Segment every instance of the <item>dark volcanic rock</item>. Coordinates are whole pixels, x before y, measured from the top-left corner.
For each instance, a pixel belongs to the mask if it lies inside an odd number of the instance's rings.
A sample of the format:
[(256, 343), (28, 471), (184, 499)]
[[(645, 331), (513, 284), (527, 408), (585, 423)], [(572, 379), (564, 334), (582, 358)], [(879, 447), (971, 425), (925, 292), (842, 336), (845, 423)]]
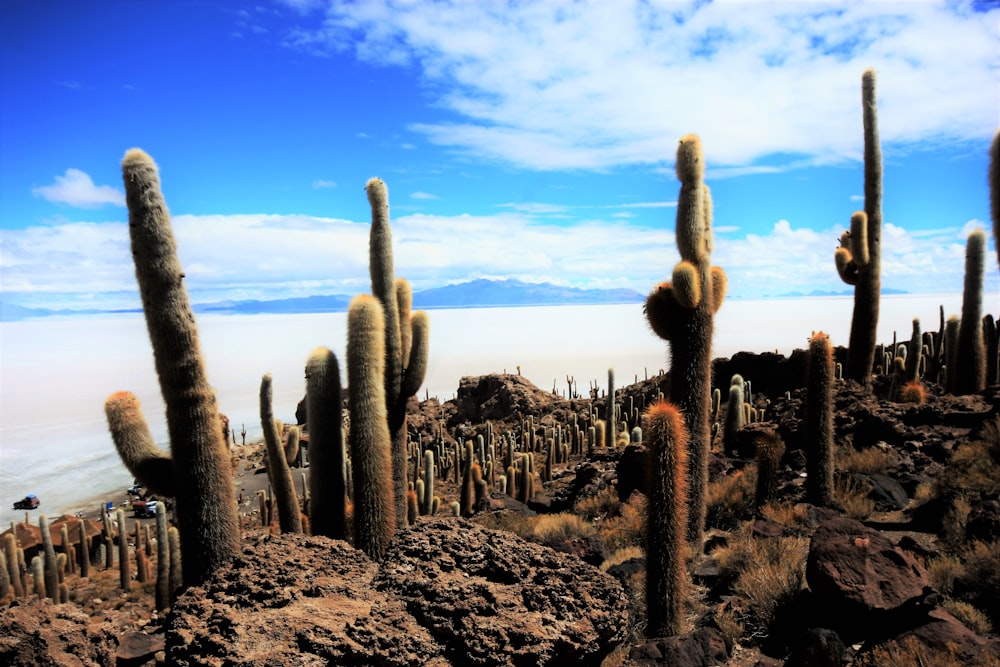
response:
[(974, 665), (983, 664), (984, 658), (990, 656), (995, 659), (1000, 657), (1000, 640), (985, 638), (973, 632), (945, 610), (939, 608), (930, 611), (924, 622), (890, 639), (867, 645), (861, 649), (863, 654), (878, 645), (888, 648), (901, 644), (912, 636), (919, 644), (934, 650), (947, 653), (957, 658), (961, 664)]
[(841, 667), (846, 649), (846, 646), (834, 630), (823, 628), (811, 628), (804, 632), (793, 645), (790, 655), (784, 663), (784, 667)]
[(710, 626), (704, 626), (689, 634), (650, 640), (633, 648), (626, 663), (627, 667), (709, 667), (726, 664), (729, 658), (724, 639), (718, 629)]
[(483, 376), (471, 376), (461, 378), (454, 403), (457, 411), (450, 418), (448, 425), (453, 427), (465, 421), (476, 424), (492, 420), (504, 420), (515, 419), (529, 415), (536, 415), (549, 408), (554, 401), (564, 402), (550, 392), (540, 389), (521, 375), (492, 374)]
[(245, 545), (238, 558), (202, 587), (189, 589), (176, 602), (167, 622), (167, 657), (170, 665), (221, 664), (251, 667), (280, 664), (393, 665), (533, 665), (564, 664), (597, 665), (625, 636), (628, 621), (625, 594), (615, 580), (577, 559), (522, 540), (510, 534), (489, 532), (463, 520), (422, 520), (416, 527), (398, 534), (382, 567), (345, 543), (320, 537), (284, 535)]
[(376, 583), (378, 590), (403, 601), (414, 618), (435, 637), (444, 655), (455, 665), (544, 665), (563, 664), (596, 665), (625, 637), (628, 622), (627, 601), (621, 586), (611, 577), (573, 558), (538, 545), (530, 544), (510, 534), (490, 532), (461, 520), (432, 520), (400, 535), (391, 547)]
[(0, 615), (0, 664), (12, 667), (59, 667), (71, 665), (89, 666), (114, 665), (117, 642), (114, 627), (98, 619), (93, 619), (73, 605), (55, 605), (49, 600), (44, 600), (20, 601), (4, 609)]
[(806, 570), (807, 582), (817, 601), (835, 617), (840, 619), (837, 629), (858, 630), (869, 624), (884, 627), (900, 624), (905, 627), (912, 619), (921, 617), (928, 610), (921, 605), (931, 591), (925, 570), (910, 554), (895, 546), (881, 533), (850, 519), (838, 518), (823, 523), (815, 532), (811, 541)]

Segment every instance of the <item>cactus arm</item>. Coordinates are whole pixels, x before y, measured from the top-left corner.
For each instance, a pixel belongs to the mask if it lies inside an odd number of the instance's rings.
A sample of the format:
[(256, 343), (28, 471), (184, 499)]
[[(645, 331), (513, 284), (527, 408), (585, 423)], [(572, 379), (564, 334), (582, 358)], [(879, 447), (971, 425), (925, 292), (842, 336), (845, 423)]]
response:
[(396, 282), (394, 276), (394, 267), (387, 187), (381, 179), (371, 178), (365, 186), (372, 212), (372, 221), (369, 250), (370, 254), (370, 272), (373, 295), (381, 302), (385, 319), (385, 348), (386, 352), (385, 375), (385, 393), (391, 405), (399, 396), (402, 373), (402, 364), (399, 309), (397, 302)]
[(401, 396), (405, 399), (415, 395), (425, 380), (429, 353), (429, 317), (425, 311), (417, 311), (411, 317), (410, 328), (412, 332), (409, 360), (404, 375), (401, 390)]
[(204, 581), (221, 565), (229, 560), (239, 547), (240, 531), (236, 500), (232, 485), (229, 452), (223, 437), (215, 395), (207, 380), (198, 340), (197, 329), (187, 293), (182, 284), (183, 274), (177, 255), (168, 212), (161, 193), (157, 167), (151, 158), (140, 149), (130, 149), (122, 162), (132, 253), (147, 326), (154, 354), (155, 366), (164, 400), (173, 461), (177, 519), (182, 537), (185, 584), (196, 585)]
[(351, 423), (351, 445), (354, 488), (355, 545), (377, 561), (383, 557), (395, 531), (396, 523), (390, 437), (384, 391), (385, 337), (383, 308), (376, 297), (361, 295), (352, 300), (348, 312), (347, 364)]
[(273, 385), (271, 373), (265, 373), (261, 380), (259, 395), (260, 418), (268, 456), (267, 468), (270, 483), (274, 491), (278, 513), (280, 529), (283, 533), (302, 532), (301, 514), (292, 476), (273, 414)]
[(170, 455), (156, 446), (142, 412), (140, 404), (136, 396), (129, 392), (116, 392), (105, 401), (105, 411), (110, 433), (122, 462), (134, 477), (145, 487), (157, 495), (168, 497), (175, 497), (173, 462)]
[[(412, 302), (412, 289), (409, 281), (403, 278), (395, 278), (396, 300), (398, 311), (398, 320), (400, 324), (400, 357), (404, 364), (410, 359), (412, 340), (411, 320)], [(402, 395), (407, 396), (406, 392), (402, 390)]]

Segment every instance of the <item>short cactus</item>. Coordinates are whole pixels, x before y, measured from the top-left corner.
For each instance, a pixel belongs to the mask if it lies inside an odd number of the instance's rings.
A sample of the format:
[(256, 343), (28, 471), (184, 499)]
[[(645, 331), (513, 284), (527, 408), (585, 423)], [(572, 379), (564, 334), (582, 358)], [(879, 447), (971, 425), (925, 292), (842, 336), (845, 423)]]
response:
[(356, 546), (378, 561), (384, 556), (396, 528), (395, 503), (393, 499), (391, 444), (385, 399), (384, 370), (386, 356), (383, 308), (377, 299), (369, 295), (359, 295), (352, 300), (348, 312), (347, 366), (351, 423), (351, 446), (354, 482), (354, 530)]
[(267, 450), (268, 474), (270, 482), (275, 494), (280, 528), (283, 533), (294, 532), (302, 532), (301, 514), (292, 476), (275, 422), (272, 405), (273, 388), (271, 375), (267, 373), (262, 376), (259, 395), (260, 418)]
[(834, 370), (832, 348), (827, 334), (820, 332), (813, 335), (808, 345), (808, 371), (806, 393), (806, 408), (805, 425), (807, 462), (806, 501), (818, 506), (830, 506), (832, 499), (833, 483), (833, 392)]
[(171, 601), (170, 572), (170, 549), (165, 506), (158, 502), (156, 512), (157, 556), (157, 568), (155, 590), (155, 608), (161, 611), (170, 607)]
[(687, 463), (688, 443), (684, 420), (677, 408), (666, 402), (659, 402), (646, 411), (646, 429), (650, 449), (651, 485), (649, 497), (646, 568), (647, 637), (673, 636), (681, 633), (684, 614), (685, 586), (685, 566), (687, 527)]
[(315, 535), (322, 535), (336, 539), (345, 539), (347, 535), (346, 518), (347, 487), (346, 474), (346, 454), (342, 426), (342, 396), (339, 366), (336, 356), (329, 349), (321, 347), (313, 351), (306, 364), (306, 400), (309, 435), (310, 495), (309, 512), (311, 529)]

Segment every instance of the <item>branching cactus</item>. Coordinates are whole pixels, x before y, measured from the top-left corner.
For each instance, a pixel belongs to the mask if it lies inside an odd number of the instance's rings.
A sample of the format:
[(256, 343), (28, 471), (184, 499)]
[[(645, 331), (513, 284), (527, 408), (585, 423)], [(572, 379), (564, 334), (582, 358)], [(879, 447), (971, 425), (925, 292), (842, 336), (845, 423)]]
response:
[(336, 539), (346, 539), (346, 506), (347, 498), (346, 475), (346, 454), (342, 426), (342, 394), (338, 361), (333, 352), (326, 348), (320, 347), (313, 351), (306, 364), (306, 380), (307, 420), (309, 428), (310, 494), (309, 510), (310, 524), (313, 534), (322, 535)]
[[(173, 492), (185, 561), (184, 584), (196, 585), (206, 580), (218, 567), (231, 559), (239, 545), (240, 534), (236, 499), (232, 486), (229, 451), (223, 433), (214, 391), (208, 384), (193, 313), (183, 282), (184, 274), (178, 259), (169, 216), (162, 194), (156, 164), (140, 149), (130, 149), (123, 158), (122, 169), (129, 215), (129, 228), (136, 275), (164, 402), (171, 446), (169, 467), (163, 461), (168, 455), (150, 450), (151, 438), (141, 443), (129, 442), (128, 433), (148, 432), (148, 428), (136, 426), (136, 420), (144, 421), (137, 405), (119, 395), (112, 396), (106, 407), (114, 441), (125, 465), (147, 488)], [(136, 430), (117, 430), (112, 417), (130, 417), (123, 423)]]
[(397, 527), (406, 528), (406, 515), (405, 494), (407, 490), (406, 449), (406, 407), (409, 398), (415, 395), (424, 380), (427, 365), (429, 321), (424, 311), (411, 312), (412, 293), (408, 282), (394, 277), (394, 267), (387, 187), (381, 179), (371, 178), (365, 186), (372, 213), (372, 223), (369, 246), (372, 293), (381, 303), (384, 315), (385, 347), (384, 393), (386, 402), (388, 426), (392, 441), (393, 488)]
[(283, 533), (302, 532), (300, 509), (292, 475), (279, 435), (272, 408), (273, 388), (272, 376), (269, 372), (262, 376), (259, 395), (260, 418), (267, 451), (268, 472), (269, 480), (275, 495), (280, 528)]
[(687, 464), (688, 442), (683, 417), (674, 406), (666, 402), (658, 402), (646, 411), (646, 424), (651, 460), (651, 484), (648, 510), (646, 595), (648, 622), (647, 637), (659, 637), (681, 634), (684, 615), (686, 538), (687, 534)]
[(396, 529), (395, 504), (393, 496), (391, 447), (383, 382), (386, 356), (384, 338), (384, 315), (379, 300), (369, 295), (361, 295), (354, 298), (349, 307), (347, 319), (347, 357), (349, 408), (351, 417), (351, 447), (354, 483), (354, 530), (356, 546), (378, 561), (382, 559)]
[(960, 395), (980, 392), (985, 388), (986, 370), (986, 356), (983, 337), (982, 322), (982, 312), (985, 260), (986, 235), (982, 229), (976, 229), (968, 237), (966, 250), (965, 271), (961, 317), (958, 335), (955, 365), (950, 371), (954, 378), (954, 393)]
[(833, 353), (829, 337), (821, 331), (811, 337), (808, 348), (808, 369), (807, 373), (805, 426), (807, 463), (806, 494), (807, 501), (818, 506), (829, 506), (832, 500), (833, 484), (833, 392), (834, 371)]
[(710, 409), (711, 403), (711, 347), (715, 314), (723, 302), (726, 289), (726, 275), (721, 268), (711, 266), (712, 238), (712, 210), (710, 194), (703, 182), (704, 164), (700, 139), (693, 134), (681, 139), (677, 155), (676, 170), (681, 183), (677, 209), (676, 238), (682, 260), (674, 267), (672, 281), (659, 284), (647, 298), (645, 304), (646, 317), (654, 332), (670, 343), (670, 401), (683, 413), (689, 438), (689, 495), (690, 503), (688, 535), (690, 541), (700, 544), (705, 522), (705, 495), (708, 477), (708, 455), (711, 439)]
[(862, 79), (862, 93), (864, 144), (864, 211), (855, 212), (851, 220), (851, 229), (841, 237), (841, 246), (835, 252), (835, 264), (842, 281), (855, 287), (854, 306), (850, 335), (846, 376), (866, 386), (870, 384), (875, 357), (876, 335), (880, 306), (882, 165), (878, 126), (875, 71), (870, 69), (864, 72)]

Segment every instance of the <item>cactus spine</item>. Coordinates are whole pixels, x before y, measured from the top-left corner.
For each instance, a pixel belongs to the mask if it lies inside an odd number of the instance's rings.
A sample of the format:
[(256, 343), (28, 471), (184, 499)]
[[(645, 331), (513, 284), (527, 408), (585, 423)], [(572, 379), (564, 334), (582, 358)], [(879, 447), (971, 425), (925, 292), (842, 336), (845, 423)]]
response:
[(268, 455), (268, 473), (270, 482), (275, 494), (280, 528), (283, 533), (294, 532), (302, 532), (300, 509), (292, 475), (280, 438), (273, 413), (273, 386), (271, 374), (266, 373), (262, 376), (259, 395), (259, 402), (261, 422)]
[(715, 315), (724, 300), (727, 276), (721, 268), (711, 266), (711, 253), (713, 248), (711, 200), (709, 190), (703, 183), (704, 163), (700, 139), (695, 135), (688, 135), (680, 140), (675, 167), (681, 184), (677, 207), (676, 236), (681, 260), (674, 268), (672, 281), (659, 284), (646, 299), (645, 311), (648, 322), (655, 333), (670, 343), (670, 400), (684, 415), (689, 441), (689, 492), (688, 539), (699, 544), (703, 533), (706, 512), (705, 497), (708, 475), (708, 456), (711, 440), (710, 410), (711, 404), (711, 345)]
[(959, 328), (955, 361), (956, 365), (949, 370), (954, 379), (954, 393), (960, 395), (980, 392), (985, 388), (986, 364), (982, 325), (982, 310), (986, 236), (982, 229), (976, 229), (969, 235), (966, 248), (965, 271), (961, 317)]
[(346, 456), (342, 425), (342, 394), (338, 361), (333, 352), (321, 346), (313, 351), (306, 364), (306, 380), (307, 420), (309, 428), (310, 492), (309, 514), (311, 528), (314, 535), (322, 535), (336, 539), (347, 539), (346, 518), (347, 489), (346, 484)]
[(862, 97), (864, 140), (864, 211), (857, 212), (852, 216), (850, 233), (841, 237), (841, 247), (835, 251), (835, 263), (842, 281), (855, 287), (854, 306), (850, 334), (846, 376), (865, 385), (870, 385), (875, 356), (876, 336), (880, 303), (882, 166), (877, 114), (876, 73), (870, 68), (862, 74)]
[[(177, 254), (166, 205), (162, 197), (156, 164), (140, 149), (130, 149), (121, 162), (128, 209), (132, 252), (148, 331), (153, 349), (156, 369), (165, 404), (171, 447), (173, 489), (186, 563), (185, 583), (195, 585), (204, 581), (221, 565), (228, 561), (238, 548), (240, 532), (236, 500), (232, 487), (228, 447), (224, 437), (214, 392), (208, 383), (199, 347), (198, 334), (187, 293), (182, 284), (184, 276)], [(144, 466), (131, 471), (149, 488), (156, 488), (156, 481), (139, 475)]]
[(369, 246), (372, 293), (381, 303), (384, 320), (385, 361), (384, 366), (384, 392), (387, 421), (390, 434), (393, 477), (394, 516), (398, 528), (405, 528), (406, 522), (405, 494), (407, 490), (406, 451), (406, 407), (408, 399), (415, 394), (424, 380), (427, 362), (429, 322), (426, 313), (420, 311), (411, 314), (411, 293), (409, 285), (404, 279), (395, 280), (387, 187), (381, 179), (371, 178), (365, 186), (372, 213), (372, 223)]
[(829, 506), (832, 500), (833, 478), (833, 402), (832, 393), (834, 374), (832, 347), (828, 335), (818, 331), (809, 341), (808, 354), (808, 374), (806, 392), (806, 412), (805, 423), (807, 454), (806, 498), (808, 502), (818, 506)]
[(685, 565), (687, 527), (687, 436), (684, 420), (677, 408), (665, 401), (650, 406), (646, 413), (646, 422), (650, 448), (652, 475), (648, 513), (646, 598), (648, 622), (648, 637), (674, 636), (681, 633), (684, 615)]
[(351, 446), (354, 483), (354, 531), (356, 545), (375, 560), (381, 560), (396, 529), (391, 443), (385, 398), (384, 373), (386, 354), (383, 308), (377, 298), (368, 295), (354, 297), (349, 307), (347, 319), (348, 334), (347, 357), (349, 406), (351, 417)]

